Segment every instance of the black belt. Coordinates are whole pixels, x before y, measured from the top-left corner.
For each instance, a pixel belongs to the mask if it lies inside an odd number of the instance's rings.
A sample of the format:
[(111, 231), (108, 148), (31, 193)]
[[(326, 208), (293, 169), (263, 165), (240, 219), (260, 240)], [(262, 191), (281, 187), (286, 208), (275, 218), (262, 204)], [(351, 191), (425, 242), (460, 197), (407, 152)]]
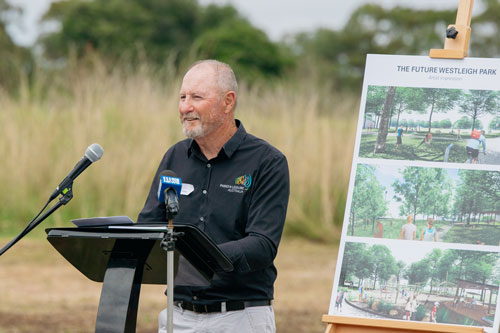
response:
[(225, 311), (231, 311), (242, 310), (248, 307), (264, 306), (268, 306), (272, 304), (272, 300), (259, 300), (255, 301), (230, 301), (211, 304), (204, 305), (202, 304), (195, 304), (190, 302), (184, 301), (175, 301), (173, 305), (179, 306), (183, 309), (199, 313), (204, 313), (223, 312), (225, 306)]

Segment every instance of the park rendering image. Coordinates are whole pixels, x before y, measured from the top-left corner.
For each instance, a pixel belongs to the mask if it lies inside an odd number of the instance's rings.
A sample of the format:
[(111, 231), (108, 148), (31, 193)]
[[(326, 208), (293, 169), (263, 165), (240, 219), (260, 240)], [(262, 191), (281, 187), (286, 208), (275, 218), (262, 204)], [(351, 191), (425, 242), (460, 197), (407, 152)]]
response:
[(410, 328), (418, 322), (480, 327), (487, 333), (498, 333), (500, 326), (498, 295), (500, 288), (500, 94), (498, 80), (490, 74), (500, 72), (500, 61), (475, 58), (460, 63), (417, 56), (368, 55), (362, 93), (355, 146), (337, 265), (341, 270), (336, 272), (329, 313), (341, 316), (407, 321)]
[[(367, 93), (359, 157), (373, 158), (443, 162), (467, 163), (469, 158), (466, 152), (466, 146), (473, 129), (483, 130), (486, 141), (485, 149), (481, 146), (479, 158), (479, 164), (500, 164), (500, 91), (433, 88), (398, 87), (374, 86), (369, 86)], [(390, 108), (384, 151), (375, 149), (383, 107)], [(401, 138), (402, 143), (397, 147), (398, 134)]]
[(342, 300), (337, 299), (335, 313), (346, 315), (357, 315), (361, 313), (368, 317), (441, 323), (492, 327), (500, 278), (500, 260), (497, 253), (448, 249), (444, 250), (417, 245), (413, 242), (396, 244), (371, 244), (350, 241), (346, 246), (340, 276), (340, 287), (338, 292), (342, 291)]
[(358, 164), (356, 173), (347, 234), (351, 236), (397, 239), (401, 237), (402, 229), (410, 217), (415, 228), (415, 236), (410, 240), (420, 240), (427, 226), (426, 221), (432, 218), (433, 226), (436, 231), (436, 241), (452, 243), (461, 243), (483, 245), (500, 245), (500, 173), (495, 171), (414, 167), (412, 166), (403, 167), (380, 165)]

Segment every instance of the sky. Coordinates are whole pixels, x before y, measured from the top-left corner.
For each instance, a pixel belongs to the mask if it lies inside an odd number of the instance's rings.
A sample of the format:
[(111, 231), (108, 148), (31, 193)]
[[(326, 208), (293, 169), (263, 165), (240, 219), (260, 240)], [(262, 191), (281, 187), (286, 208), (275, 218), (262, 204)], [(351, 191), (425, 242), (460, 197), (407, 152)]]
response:
[[(339, 29), (345, 24), (353, 11), (361, 5), (367, 3), (375, 3), (388, 8), (399, 6), (430, 9), (454, 9), (458, 7), (458, 0), (376, 0), (353, 0), (347, 1), (329, 0), (208, 0), (197, 0), (203, 5), (213, 3), (221, 5), (226, 4), (231, 4), (245, 17), (249, 19), (254, 25), (263, 30), (274, 40), (279, 40), (288, 34), (306, 31), (313, 31), (318, 28)], [(34, 44), (39, 32), (37, 22), (50, 5), (53, 0), (7, 0), (8, 2), (22, 6), (26, 12), (22, 29), (12, 26), (7, 29), (17, 44), (26, 46)], [(481, 3), (476, 1), (473, 14), (481, 11)]]

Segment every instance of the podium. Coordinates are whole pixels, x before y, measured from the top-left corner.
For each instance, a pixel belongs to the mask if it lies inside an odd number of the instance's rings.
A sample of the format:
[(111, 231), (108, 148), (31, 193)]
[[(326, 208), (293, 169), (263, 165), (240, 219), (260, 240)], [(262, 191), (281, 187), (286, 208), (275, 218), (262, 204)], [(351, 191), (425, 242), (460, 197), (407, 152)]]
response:
[[(64, 228), (54, 228), (46, 229), (48, 241), (59, 253), (84, 275), (93, 281), (103, 282), (96, 323), (95, 332), (135, 332), (141, 284), (167, 284), (167, 252), (163, 250), (160, 244), (164, 239), (167, 232), (167, 224), (135, 224), (125, 226), (115, 225), (92, 227)], [(175, 262), (177, 263), (180, 254), (208, 280), (212, 279), (215, 274), (232, 271), (233, 267), (231, 262), (210, 238), (199, 229), (191, 225), (175, 225), (174, 230), (178, 234), (175, 245)]]

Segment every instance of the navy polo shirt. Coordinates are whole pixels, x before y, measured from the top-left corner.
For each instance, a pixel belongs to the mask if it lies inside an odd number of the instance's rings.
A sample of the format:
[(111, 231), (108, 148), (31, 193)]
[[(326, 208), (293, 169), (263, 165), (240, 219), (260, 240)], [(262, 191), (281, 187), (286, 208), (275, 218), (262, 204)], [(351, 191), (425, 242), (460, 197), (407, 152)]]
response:
[(199, 304), (208, 304), (216, 302), (232, 300), (254, 300), (273, 299), (273, 285), (278, 273), (273, 263), (283, 230), (289, 195), (289, 173), (286, 158), (282, 153), (265, 141), (247, 133), (240, 121), (236, 119), (237, 131), (226, 143), (215, 158), (208, 160), (201, 152), (195, 140), (187, 139), (179, 142), (170, 148), (163, 157), (155, 176), (145, 205), (138, 217), (138, 223), (165, 221), (166, 217), (165, 205), (157, 200), (157, 192), (160, 172), (164, 170), (173, 170), (182, 180), (183, 184), (189, 184), (193, 186), (192, 192), (181, 196), (179, 203), (180, 209), (179, 213), (174, 219), (174, 223), (192, 224), (205, 232), (232, 261), (235, 268), (233, 272), (220, 274), (208, 284), (187, 261), (181, 259), (179, 270), (175, 281), (174, 296), (176, 300), (183, 300)]

